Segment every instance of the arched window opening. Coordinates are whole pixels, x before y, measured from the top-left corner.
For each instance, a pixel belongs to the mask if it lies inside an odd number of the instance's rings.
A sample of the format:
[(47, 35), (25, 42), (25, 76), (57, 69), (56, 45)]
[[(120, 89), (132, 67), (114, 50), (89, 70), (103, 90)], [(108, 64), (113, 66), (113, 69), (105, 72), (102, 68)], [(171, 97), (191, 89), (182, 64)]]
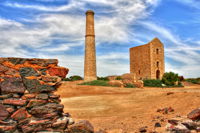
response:
[(157, 47), (156, 52), (156, 54), (159, 54), (159, 49)]
[(156, 65), (157, 63), (157, 67), (159, 67), (159, 62), (157, 61)]

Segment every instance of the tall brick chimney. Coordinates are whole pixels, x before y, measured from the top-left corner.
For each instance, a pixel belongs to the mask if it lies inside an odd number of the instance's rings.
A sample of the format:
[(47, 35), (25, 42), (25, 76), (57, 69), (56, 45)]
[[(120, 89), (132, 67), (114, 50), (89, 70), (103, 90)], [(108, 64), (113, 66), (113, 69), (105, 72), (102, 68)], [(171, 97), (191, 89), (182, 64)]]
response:
[(94, 20), (94, 12), (92, 10), (88, 10), (86, 13), (86, 27), (85, 44), (85, 54), (84, 75), (84, 79), (85, 81), (89, 81), (96, 80), (97, 79), (96, 70), (96, 56), (95, 41), (95, 37)]

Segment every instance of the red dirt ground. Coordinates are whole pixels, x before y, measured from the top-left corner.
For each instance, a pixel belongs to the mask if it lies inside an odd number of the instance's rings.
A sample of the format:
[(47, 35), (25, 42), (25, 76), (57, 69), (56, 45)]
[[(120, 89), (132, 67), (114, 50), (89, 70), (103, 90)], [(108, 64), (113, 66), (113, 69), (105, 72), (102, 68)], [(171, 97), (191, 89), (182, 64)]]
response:
[[(63, 82), (62, 86), (58, 89), (57, 94), (61, 95), (62, 105), (63, 103), (65, 107), (64, 111), (69, 112), (76, 121), (79, 120), (84, 119), (88, 120), (92, 123), (96, 130), (102, 129), (107, 131), (109, 133), (134, 133), (138, 132), (138, 129), (145, 126), (148, 126), (148, 132), (152, 131), (163, 132), (168, 118), (172, 118), (178, 115), (184, 116), (194, 109), (200, 107), (200, 85), (196, 85), (190, 84), (185, 83), (186, 86), (181, 88), (150, 88), (146, 87), (142, 89), (136, 88), (103, 87), (95, 86), (75, 85), (79, 82)], [(168, 114), (164, 114), (157, 112), (157, 109), (164, 108), (166, 107), (172, 107), (175, 111)], [(163, 127), (154, 129), (154, 124), (157, 122), (160, 122)], [(160, 119), (156, 119), (157, 116), (164, 118), (164, 122), (161, 122)], [(167, 95), (168, 92), (174, 92), (173, 94)]]

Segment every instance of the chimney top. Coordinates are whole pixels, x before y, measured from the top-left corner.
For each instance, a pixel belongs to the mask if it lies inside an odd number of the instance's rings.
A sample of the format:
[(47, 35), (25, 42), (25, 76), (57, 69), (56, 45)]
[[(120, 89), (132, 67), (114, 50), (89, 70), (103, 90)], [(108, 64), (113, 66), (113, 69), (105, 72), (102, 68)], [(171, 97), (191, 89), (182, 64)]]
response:
[(94, 15), (95, 14), (94, 11), (90, 10), (88, 10), (86, 11), (86, 15), (89, 14), (93, 14)]

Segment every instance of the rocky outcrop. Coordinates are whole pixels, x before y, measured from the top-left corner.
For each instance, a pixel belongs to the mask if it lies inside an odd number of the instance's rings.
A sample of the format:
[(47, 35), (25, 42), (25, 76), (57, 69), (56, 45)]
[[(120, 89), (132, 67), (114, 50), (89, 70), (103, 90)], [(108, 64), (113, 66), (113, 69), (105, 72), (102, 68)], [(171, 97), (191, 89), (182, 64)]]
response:
[(179, 117), (181, 116), (174, 118), (170, 119), (169, 118), (168, 123), (166, 127), (166, 130), (170, 132), (171, 133), (185, 133), (200, 132), (200, 109), (198, 108), (190, 112), (187, 116), (188, 117)]
[(137, 80), (136, 79), (136, 75), (132, 73), (128, 73), (124, 74), (121, 76), (122, 80), (123, 83), (126, 84), (132, 84), (136, 82)]
[(111, 86), (120, 87), (124, 87), (123, 82), (119, 80), (112, 80), (107, 83)]
[(36, 59), (14, 58), (0, 58), (0, 132), (15, 132), (30, 133), (46, 131), (46, 132), (50, 131), (63, 132), (67, 129), (68, 125), (73, 123), (73, 120), (69, 116), (69, 115), (64, 113), (63, 110), (64, 106), (60, 102), (60, 97), (53, 93), (60, 84), (61, 79), (65, 77), (68, 72), (68, 69), (58, 66), (58, 60), (54, 59)]
[(94, 128), (89, 121), (85, 120), (82, 120), (78, 122), (73, 125), (70, 126), (69, 129), (66, 130), (66, 133), (93, 133), (94, 132)]

